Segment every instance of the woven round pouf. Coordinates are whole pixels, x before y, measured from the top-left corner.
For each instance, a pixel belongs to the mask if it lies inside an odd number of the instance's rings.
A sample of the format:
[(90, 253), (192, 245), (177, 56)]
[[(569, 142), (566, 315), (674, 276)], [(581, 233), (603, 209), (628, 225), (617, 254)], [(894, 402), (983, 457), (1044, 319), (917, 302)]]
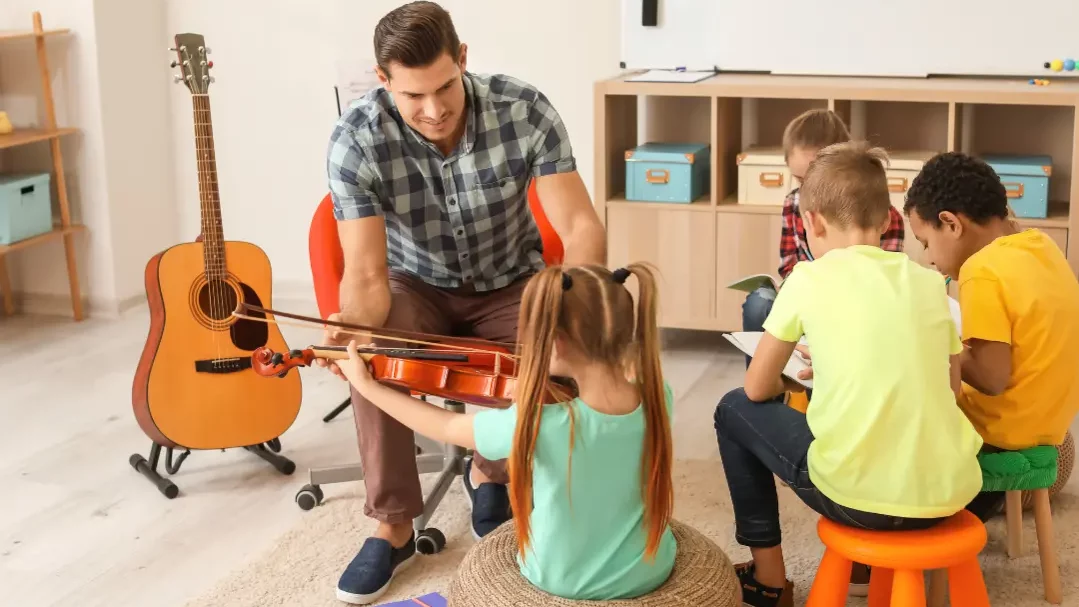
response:
[[(1074, 465), (1076, 449), (1072, 433), (1068, 431), (1062, 444), (1057, 447), (1058, 453), (1058, 472), (1057, 479), (1053, 485), (1049, 488), (1049, 493), (1050, 497), (1056, 495), (1064, 486), (1068, 482)], [(1033, 493), (1030, 491), (1022, 491), (1022, 505), (1024, 510), (1030, 510), (1033, 505)]]
[(448, 593), (448, 607), (597, 607), (606, 606), (629, 607), (741, 607), (741, 590), (730, 559), (716, 544), (692, 528), (676, 521), (670, 522), (677, 544), (677, 555), (671, 575), (666, 582), (650, 594), (638, 598), (605, 601), (573, 600), (553, 596), (535, 587), (521, 575), (516, 561), (517, 543), (513, 521), (509, 521), (487, 536), (470, 550), (456, 572)]

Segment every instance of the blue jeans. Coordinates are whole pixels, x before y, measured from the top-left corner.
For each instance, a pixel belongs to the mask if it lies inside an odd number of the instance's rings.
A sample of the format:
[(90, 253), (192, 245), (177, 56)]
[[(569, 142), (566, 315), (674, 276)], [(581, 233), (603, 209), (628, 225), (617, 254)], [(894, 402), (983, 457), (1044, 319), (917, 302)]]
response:
[[(771, 310), (777, 294), (775, 290), (768, 287), (761, 287), (747, 295), (742, 307), (742, 330), (748, 332), (763, 332), (763, 325)], [(750, 357), (746, 356), (747, 369), (750, 362)]]
[(763, 403), (752, 402), (741, 387), (726, 394), (716, 408), (714, 420), (721, 457), (734, 509), (737, 543), (752, 548), (765, 548), (781, 545), (781, 535), (777, 491), (773, 475), (777, 476), (791, 488), (805, 504), (821, 515), (840, 524), (868, 530), (910, 530), (927, 529), (941, 522), (944, 518), (918, 519), (864, 512), (838, 505), (818, 490), (810, 479), (807, 464), (809, 447), (814, 439), (804, 415), (776, 399)]

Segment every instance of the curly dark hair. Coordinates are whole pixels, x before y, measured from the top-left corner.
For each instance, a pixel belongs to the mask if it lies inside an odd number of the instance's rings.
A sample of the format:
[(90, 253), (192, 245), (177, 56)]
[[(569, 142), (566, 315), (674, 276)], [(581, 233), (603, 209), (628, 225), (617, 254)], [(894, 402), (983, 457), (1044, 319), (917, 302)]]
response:
[(909, 215), (912, 210), (917, 212), (920, 219), (936, 227), (942, 225), (938, 214), (944, 211), (964, 215), (976, 223), (983, 224), (993, 218), (1005, 219), (1009, 216), (1006, 191), (997, 173), (983, 160), (958, 152), (948, 152), (939, 154), (930, 159), (914, 179), (906, 195), (904, 211)]

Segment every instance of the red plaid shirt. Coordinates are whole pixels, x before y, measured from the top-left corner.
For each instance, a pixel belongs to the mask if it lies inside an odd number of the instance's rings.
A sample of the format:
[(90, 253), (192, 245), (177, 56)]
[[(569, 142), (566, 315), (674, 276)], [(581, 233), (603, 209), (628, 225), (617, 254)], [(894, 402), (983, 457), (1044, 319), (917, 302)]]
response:
[[(780, 265), (778, 271), (781, 278), (785, 279), (798, 261), (811, 261), (813, 257), (810, 251), (803, 222), (798, 210), (798, 189), (794, 189), (786, 197), (782, 211), (783, 223), (780, 245)], [(895, 208), (891, 206), (889, 228), (882, 234), (881, 249), (902, 253), (904, 241), (904, 222), (902, 216)]]

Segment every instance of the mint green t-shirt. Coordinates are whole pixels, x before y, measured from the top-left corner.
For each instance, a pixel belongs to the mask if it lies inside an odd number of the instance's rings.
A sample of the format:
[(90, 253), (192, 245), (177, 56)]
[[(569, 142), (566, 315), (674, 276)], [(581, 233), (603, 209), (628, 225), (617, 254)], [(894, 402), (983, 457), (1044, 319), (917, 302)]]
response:
[[(568, 403), (544, 406), (533, 466), (533, 505), (530, 546), (521, 565), (522, 575), (540, 589), (557, 596), (580, 600), (606, 600), (636, 597), (650, 592), (667, 580), (675, 561), (676, 543), (670, 528), (665, 531), (653, 561), (646, 561), (644, 554), (647, 538), (642, 497), (641, 468), (645, 422), (643, 405), (625, 415), (609, 415), (594, 410), (578, 398)], [(490, 460), (504, 459), (510, 455), (516, 419), (516, 404), (506, 409), (488, 409), (477, 413), (473, 421), (477, 453)], [(568, 477), (570, 457), (569, 434), (571, 409), (575, 417), (572, 475)], [(669, 385), (665, 385), (668, 415), (672, 412), (673, 396)], [(566, 491), (569, 477), (572, 494)]]

